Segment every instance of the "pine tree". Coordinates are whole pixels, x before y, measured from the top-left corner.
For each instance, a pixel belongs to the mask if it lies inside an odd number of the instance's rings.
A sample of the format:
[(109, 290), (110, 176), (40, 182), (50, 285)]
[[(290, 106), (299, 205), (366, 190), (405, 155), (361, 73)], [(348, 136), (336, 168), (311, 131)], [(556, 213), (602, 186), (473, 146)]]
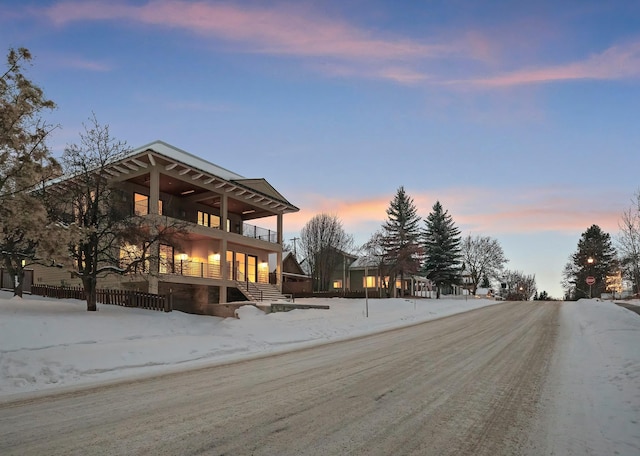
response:
[[(42, 200), (35, 191), (38, 184), (58, 173), (60, 168), (45, 145), (45, 140), (53, 128), (40, 118), (42, 111), (55, 108), (55, 104), (50, 100), (46, 99), (42, 90), (25, 76), (23, 66), (31, 60), (31, 54), (26, 48), (10, 49), (7, 58), (7, 70), (0, 75), (0, 255), (4, 268), (14, 280), (14, 294), (21, 297), (25, 266), (46, 261), (45, 257), (57, 248), (62, 248), (62, 235), (57, 225), (50, 224)], [(46, 227), (47, 236), (43, 236)]]
[(423, 264), (423, 270), (425, 274), (437, 287), (437, 298), (440, 298), (441, 292), (444, 287), (459, 283), (461, 275), (461, 234), (448, 211), (444, 210), (438, 200), (434, 205), (431, 212), (425, 221), (426, 227), (423, 233), (425, 256), (425, 260)]
[[(614, 248), (609, 234), (602, 231), (598, 225), (591, 225), (581, 236), (575, 253), (571, 255), (570, 260), (565, 267), (563, 283), (570, 296), (576, 299), (599, 296), (606, 291), (606, 278), (618, 271), (619, 266)], [(586, 277), (593, 277), (596, 282), (592, 285), (586, 285)]]
[[(405, 276), (414, 274), (418, 271), (419, 267), (421, 249), (419, 240), (420, 236), (419, 226), (420, 218), (412, 198), (407, 195), (402, 185), (397, 191), (386, 212), (388, 218), (383, 225), (383, 242), (386, 259), (390, 268), (391, 284), (395, 284), (395, 278), (399, 276), (403, 285)], [(393, 285), (393, 295), (396, 295), (396, 287)], [(401, 296), (404, 296), (404, 285), (401, 289)]]

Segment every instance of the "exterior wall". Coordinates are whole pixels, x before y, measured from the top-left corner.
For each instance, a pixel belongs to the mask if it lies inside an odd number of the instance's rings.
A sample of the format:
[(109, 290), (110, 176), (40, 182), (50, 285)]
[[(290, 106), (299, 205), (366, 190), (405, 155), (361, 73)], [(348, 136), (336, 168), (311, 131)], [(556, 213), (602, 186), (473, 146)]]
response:
[[(340, 255), (340, 259), (330, 276), (329, 291), (350, 291), (355, 290), (352, 283), (350, 266), (356, 258), (346, 255)], [(342, 287), (338, 288), (333, 286), (336, 281), (341, 281)]]
[(73, 277), (70, 272), (63, 268), (52, 267), (48, 267), (37, 265), (33, 265), (34, 275), (34, 285), (43, 285), (62, 286), (77, 287), (82, 285), (80, 279)]
[(285, 294), (308, 293), (312, 293), (312, 285), (310, 280), (296, 281), (284, 280), (282, 286), (282, 293)]

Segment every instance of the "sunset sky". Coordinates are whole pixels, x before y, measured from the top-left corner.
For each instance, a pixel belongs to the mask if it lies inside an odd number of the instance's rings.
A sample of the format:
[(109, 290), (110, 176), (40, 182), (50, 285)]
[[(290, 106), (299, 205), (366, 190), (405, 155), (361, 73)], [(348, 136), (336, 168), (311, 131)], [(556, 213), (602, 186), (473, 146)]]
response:
[(310, 218), (321, 212), (337, 215), (358, 244), (364, 243), (386, 218), (385, 210), (399, 186), (403, 185), (425, 219), (437, 199), (448, 209), (463, 234), (479, 234), (498, 238), (510, 260), (508, 268), (536, 275), (539, 290), (561, 298), (561, 273), (582, 232), (595, 223), (615, 238), (621, 213), (640, 186), (640, 1), (416, 1), (344, 0), (272, 2), (262, 1), (82, 1), (4, 0), (0, 4), (0, 50), (4, 55), (10, 47), (29, 47), (35, 60), (27, 73), (59, 107), (46, 118), (59, 125), (48, 144), (58, 156), (67, 144), (77, 142), (83, 124), (94, 111), (100, 123), (110, 124), (112, 134), (134, 148), (159, 139), (247, 177), (264, 177), (302, 211), (285, 217), (285, 240), (290, 241)]

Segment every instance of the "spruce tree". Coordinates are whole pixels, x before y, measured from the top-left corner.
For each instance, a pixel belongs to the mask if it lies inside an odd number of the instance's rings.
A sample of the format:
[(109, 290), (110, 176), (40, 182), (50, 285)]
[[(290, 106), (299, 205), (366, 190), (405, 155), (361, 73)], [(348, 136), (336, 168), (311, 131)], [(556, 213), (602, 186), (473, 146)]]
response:
[(423, 235), (425, 255), (423, 266), (423, 273), (437, 286), (437, 298), (440, 298), (441, 292), (444, 287), (459, 283), (461, 276), (461, 232), (455, 225), (451, 215), (442, 206), (438, 200), (434, 205), (431, 212), (425, 221), (426, 226)]
[[(395, 278), (399, 276), (403, 285), (405, 276), (414, 274), (419, 270), (420, 254), (420, 233), (419, 224), (421, 219), (417, 214), (417, 210), (412, 198), (407, 195), (402, 185), (397, 191), (386, 212), (388, 218), (383, 225), (383, 233), (385, 257), (389, 265), (391, 276), (391, 285), (393, 289), (393, 297), (396, 293)], [(404, 296), (404, 284), (401, 289), (401, 296)]]
[[(581, 234), (575, 254), (571, 255), (569, 263), (565, 266), (564, 283), (569, 295), (575, 299), (590, 297), (598, 297), (607, 290), (606, 281), (607, 277), (618, 271), (619, 266), (614, 248), (609, 234), (602, 231), (598, 225), (593, 225)], [(592, 286), (586, 284), (587, 277), (592, 277), (596, 280)]]

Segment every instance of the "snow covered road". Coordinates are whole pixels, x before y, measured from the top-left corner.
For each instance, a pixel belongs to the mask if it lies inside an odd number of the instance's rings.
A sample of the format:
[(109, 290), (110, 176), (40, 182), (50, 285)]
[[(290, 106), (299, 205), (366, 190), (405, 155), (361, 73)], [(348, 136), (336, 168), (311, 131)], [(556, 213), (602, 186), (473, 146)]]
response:
[(4, 403), (0, 408), (0, 454), (134, 454), (373, 455), (404, 454), (427, 455), (487, 455), (524, 453), (529, 437), (528, 432), (538, 413), (537, 405), (550, 363), (559, 329), (560, 303), (504, 303), (401, 329), (269, 357), (21, 401)]

